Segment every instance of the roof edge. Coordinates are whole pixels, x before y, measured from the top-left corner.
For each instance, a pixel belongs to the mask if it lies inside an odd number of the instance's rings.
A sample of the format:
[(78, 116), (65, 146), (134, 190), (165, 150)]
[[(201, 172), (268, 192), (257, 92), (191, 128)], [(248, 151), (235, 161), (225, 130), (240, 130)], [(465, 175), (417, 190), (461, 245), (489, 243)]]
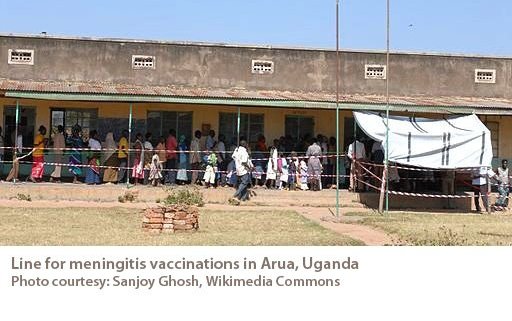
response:
[[(144, 39), (118, 38), (86, 36), (49, 35), (47, 34), (30, 34), (16, 33), (0, 32), (0, 38), (10, 38), (8, 37), (19, 38), (50, 39), (61, 40), (94, 41), (99, 42), (152, 44), (169, 45), (196, 46), (236, 48), (280, 50), (293, 50), (312, 51), (335, 52), (335, 48), (324, 48), (306, 47), (289, 45), (268, 45), (246, 44), (224, 43), (193, 41), (172, 41), (166, 40)], [(474, 54), (456, 53), (434, 52), (412, 51), (393, 50), (389, 53), (396, 55), (406, 55), (429, 56), (450, 57), (481, 58), (494, 59), (512, 59), (512, 56), (485, 54)], [(343, 48), (339, 52), (351, 53), (385, 54), (386, 50), (376, 49), (359, 49)]]

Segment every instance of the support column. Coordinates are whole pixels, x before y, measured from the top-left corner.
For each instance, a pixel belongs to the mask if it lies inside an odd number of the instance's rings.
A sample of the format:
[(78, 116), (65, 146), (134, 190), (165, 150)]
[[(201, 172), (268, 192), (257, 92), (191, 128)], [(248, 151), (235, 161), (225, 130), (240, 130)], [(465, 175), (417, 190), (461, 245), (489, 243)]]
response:
[(17, 147), (18, 140), (19, 117), (19, 100), (16, 100), (15, 120), (15, 136), (13, 144), (15, 148), (14, 147), (13, 159), (14, 161), (14, 158), (17, 158), (18, 146)]
[(241, 145), (240, 144), (240, 120), (241, 116), (240, 111), (240, 106), (238, 106), (237, 115), (237, 146)]
[(129, 186), (130, 178), (131, 171), (129, 170), (131, 161), (130, 157), (131, 151), (130, 153), (131, 147), (132, 125), (133, 111), (133, 107), (131, 102), (129, 105), (129, 123), (128, 134), (129, 132), (128, 139), (128, 147), (127, 160), (127, 164), (126, 177), (127, 175), (126, 182), (127, 186)]

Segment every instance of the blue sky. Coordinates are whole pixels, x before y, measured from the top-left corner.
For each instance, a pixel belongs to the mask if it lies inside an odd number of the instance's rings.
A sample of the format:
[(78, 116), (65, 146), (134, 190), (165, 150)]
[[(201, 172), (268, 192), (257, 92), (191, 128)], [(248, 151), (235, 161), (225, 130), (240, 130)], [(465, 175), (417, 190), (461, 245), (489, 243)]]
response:
[[(56, 35), (108, 37), (180, 41), (194, 41), (331, 48), (335, 48), (335, 0), (166, 0), (141, 0), (137, 1), (89, 0), (85, 1), (39, 0), (12, 1), (2, 0), (0, 6), (2, 17), (0, 21), (0, 33), (39, 33), (43, 31)], [(391, 46), (392, 50), (411, 51), (467, 53), (512, 56), (512, 0), (391, 0)], [(341, 47), (355, 49), (385, 49), (386, 0), (341, 0)]]

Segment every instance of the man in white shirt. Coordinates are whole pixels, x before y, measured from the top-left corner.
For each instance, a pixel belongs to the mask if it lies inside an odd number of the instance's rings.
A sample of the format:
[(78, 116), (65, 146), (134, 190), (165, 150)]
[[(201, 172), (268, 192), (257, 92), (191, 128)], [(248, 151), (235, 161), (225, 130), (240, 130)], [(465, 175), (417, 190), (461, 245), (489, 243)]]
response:
[(350, 169), (350, 190), (355, 191), (359, 191), (363, 189), (363, 184), (361, 181), (363, 177), (363, 171), (359, 162), (356, 162), (366, 159), (366, 154), (365, 145), (361, 142), (356, 139), (353, 143), (350, 144), (348, 148), (347, 155), (351, 162)]
[(481, 208), (479, 202), (480, 195), (481, 196), (483, 203), (485, 209), (487, 210), (489, 205), (488, 202), (488, 179), (495, 177), (496, 175), (490, 168), (486, 167), (480, 167), (474, 171), (473, 174), (472, 184), (475, 190), (474, 194), (474, 198), (475, 206), (477, 212), (481, 212)]
[(232, 197), (241, 201), (245, 201), (249, 199), (249, 193), (248, 189), (250, 182), (250, 175), (249, 173), (253, 166), (248, 154), (247, 149), (247, 142), (244, 140), (242, 140), (239, 147), (234, 151), (232, 157), (235, 162), (236, 173), (238, 177), (239, 183), (238, 188), (236, 192)]

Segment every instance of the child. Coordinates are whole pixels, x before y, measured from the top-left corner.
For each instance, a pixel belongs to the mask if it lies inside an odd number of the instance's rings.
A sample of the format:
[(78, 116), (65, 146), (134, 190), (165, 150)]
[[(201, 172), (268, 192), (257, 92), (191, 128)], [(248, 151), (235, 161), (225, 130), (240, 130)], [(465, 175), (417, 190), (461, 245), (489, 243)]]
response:
[(289, 171), (288, 169), (289, 167), (285, 157), (281, 155), (280, 156), (279, 162), (280, 172), (279, 178), (280, 180), (279, 189), (283, 189), (287, 187), (288, 180), (289, 176)]
[(151, 163), (150, 166), (149, 180), (150, 180), (152, 185), (154, 186), (158, 186), (163, 176), (162, 175), (162, 171), (163, 167), (161, 162), (157, 153), (155, 153), (152, 157)]
[(300, 176), (301, 182), (300, 180), (301, 186), (301, 190), (308, 190), (308, 184), (307, 186), (308, 180), (308, 166), (304, 159), (301, 159), (300, 162)]
[(296, 179), (297, 177), (297, 169), (299, 165), (296, 152), (292, 151), (291, 156), (291, 157), (288, 162), (288, 169), (289, 173), (288, 178), (288, 190), (295, 190), (297, 181)]
[(217, 167), (217, 159), (216, 155), (214, 151), (211, 151), (207, 159), (207, 165), (203, 179), (206, 185), (206, 188), (209, 188), (210, 186), (215, 184), (216, 175)]

